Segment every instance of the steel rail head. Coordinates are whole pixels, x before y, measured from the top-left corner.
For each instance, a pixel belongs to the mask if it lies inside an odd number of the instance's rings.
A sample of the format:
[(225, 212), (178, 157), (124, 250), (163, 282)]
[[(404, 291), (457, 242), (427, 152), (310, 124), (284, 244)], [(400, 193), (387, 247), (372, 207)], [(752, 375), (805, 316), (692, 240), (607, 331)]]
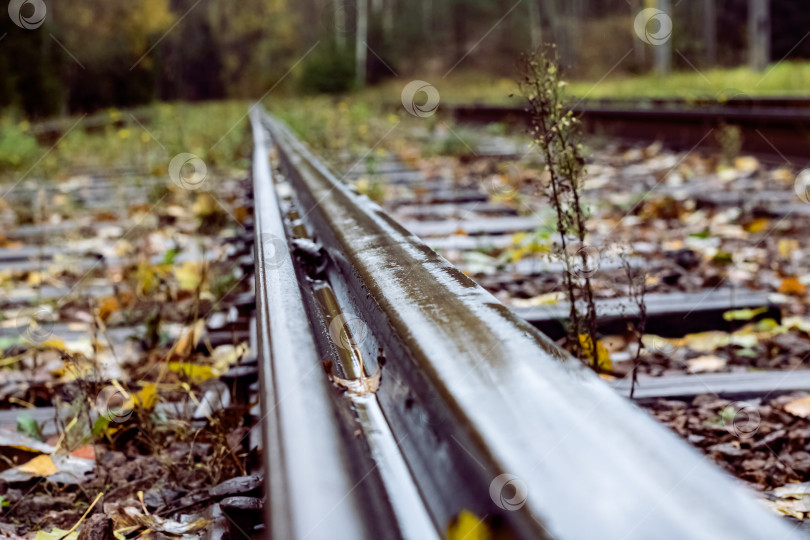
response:
[(293, 185), (301, 214), (329, 254), (346, 283), (345, 293), (371, 329), (363, 354), (379, 353), (386, 359), (377, 398), (439, 532), (466, 510), (519, 538), (622, 539), (679, 538), (798, 538), (792, 530), (695, 450), (614, 391), (597, 376), (561, 350), (386, 215), (383, 210), (333, 176), (283, 124), (265, 114), (262, 118), (272, 133), (287, 178)]
[(325, 376), (305, 310), (273, 185), (269, 161), (267, 135), (255, 110), (251, 114), (255, 146), (253, 158), (253, 175), (255, 198), (255, 221), (257, 324), (262, 414), (265, 505), (265, 523), (270, 537), (279, 539), (398, 538), (398, 532), (387, 524), (366, 519), (369, 511), (386, 515), (385, 501), (379, 502), (379, 494), (374, 492), (373, 465), (352, 443), (354, 428), (339, 421), (340, 407), (336, 406), (336, 394)]

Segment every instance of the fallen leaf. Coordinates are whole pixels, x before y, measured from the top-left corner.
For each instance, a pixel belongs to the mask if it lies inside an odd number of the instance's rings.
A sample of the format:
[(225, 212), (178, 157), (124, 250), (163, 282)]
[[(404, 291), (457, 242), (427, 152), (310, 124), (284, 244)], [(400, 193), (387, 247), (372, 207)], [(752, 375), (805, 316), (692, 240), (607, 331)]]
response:
[(95, 447), (91, 444), (86, 444), (69, 453), (71, 456), (85, 459), (90, 460), (95, 460)]
[(213, 372), (220, 375), (227, 371), (231, 366), (237, 363), (240, 359), (245, 357), (249, 352), (249, 346), (247, 341), (237, 346), (226, 344), (216, 347), (211, 354), (213, 362)]
[(34, 478), (46, 477), (49, 481), (73, 485), (81, 483), (92, 478), (91, 474), (96, 466), (94, 461), (60, 453), (39, 455), (25, 464), (0, 472), (0, 479), (10, 483), (19, 482), (26, 482)]
[(794, 239), (780, 239), (778, 243), (778, 252), (780, 257), (784, 259), (789, 259), (792, 257), (793, 253), (798, 251), (799, 247), (798, 240)]
[(203, 264), (195, 261), (186, 261), (181, 266), (173, 268), (173, 272), (182, 290), (193, 291), (201, 284), (203, 273)]
[(810, 496), (810, 482), (803, 482), (805, 483), (790, 484), (774, 489), (773, 493), (782, 498), (801, 498)]
[(787, 403), (784, 407), (785, 411), (795, 416), (802, 418), (810, 417), (810, 395)]
[(102, 321), (106, 322), (112, 314), (120, 309), (120, 305), (117, 298), (111, 295), (103, 298), (99, 303), (98, 310), (98, 316)]
[(189, 327), (184, 328), (180, 336), (174, 349), (174, 354), (182, 358), (187, 357), (198, 344), (205, 329), (205, 321), (201, 319), (197, 321)]
[(204, 193), (199, 193), (195, 202), (192, 206), (192, 211), (199, 216), (206, 216), (216, 213), (218, 205), (211, 195), (203, 192)]
[(135, 393), (134, 398), (140, 407), (146, 410), (150, 410), (154, 408), (158, 402), (157, 387), (156, 383), (144, 383), (142, 389)]
[(58, 468), (54, 463), (50, 455), (43, 454), (34, 458), (26, 463), (16, 467), (17, 470), (31, 475), (35, 477), (46, 477), (56, 473), (60, 470)]
[(745, 224), (744, 229), (749, 233), (754, 234), (763, 232), (768, 230), (770, 222), (769, 218), (757, 218)]
[[(596, 349), (596, 363), (600, 369), (613, 370), (611, 358), (607, 349), (601, 341), (597, 340)], [(594, 359), (593, 347), (590, 336), (583, 334), (579, 334), (580, 345), (582, 349), (583, 358), (587, 360), (593, 361)]]
[(480, 518), (468, 510), (462, 510), (456, 518), (449, 524), (446, 536), (447, 540), (491, 540), (493, 537), (491, 530), (484, 522), (483, 518)]
[(149, 293), (154, 289), (158, 282), (158, 277), (153, 265), (152, 265), (147, 262), (139, 262), (136, 272), (137, 290), (140, 295), (144, 295)]
[(723, 319), (730, 322), (733, 321), (748, 321), (761, 314), (767, 312), (768, 308), (764, 306), (756, 309), (743, 309), (727, 311), (723, 313)]
[(182, 375), (191, 380), (200, 382), (214, 378), (218, 375), (214, 374), (211, 366), (205, 365), (194, 364), (186, 362), (169, 362), (167, 367), (171, 370)]
[(777, 291), (782, 294), (795, 295), (804, 295), (807, 291), (806, 286), (799, 281), (797, 277), (787, 277), (783, 278)]
[(511, 302), (513, 306), (522, 308), (529, 307), (535, 307), (545, 305), (556, 305), (563, 294), (559, 292), (553, 292), (526, 299), (518, 298), (513, 299)]
[(733, 442), (718, 444), (709, 447), (708, 450), (712, 452), (716, 452), (727, 456), (734, 457), (738, 457), (744, 455), (745, 451), (740, 448), (739, 442), (733, 440)]
[(250, 214), (250, 209), (245, 206), (240, 206), (235, 208), (234, 209), (234, 216), (240, 224), (244, 224), (245, 221)]
[(74, 531), (72, 532), (56, 527), (49, 532), (46, 532), (42, 530), (38, 531), (33, 540), (77, 540), (79, 535), (79, 531)]
[(725, 367), (727, 363), (725, 359), (721, 357), (713, 355), (705, 355), (693, 359), (687, 360), (688, 370), (691, 373), (713, 372), (721, 370)]
[(139, 528), (145, 528), (152, 532), (157, 532), (175, 535), (182, 535), (196, 532), (201, 530), (208, 526), (211, 522), (205, 519), (200, 519), (183, 523), (171, 519), (167, 519), (152, 515), (147, 515), (142, 513), (141, 509), (131, 506), (123, 507), (119, 507), (116, 511), (117, 516), (113, 517), (118, 532), (123, 528), (131, 529), (133, 523), (140, 526), (130, 532), (133, 532)]
[(793, 504), (795, 501), (780, 499), (775, 501), (765, 500), (763, 502), (778, 512), (795, 518), (802, 521), (804, 517), (804, 513), (796, 510)]
[(66, 345), (64, 341), (60, 339), (56, 338), (51, 338), (41, 343), (40, 347), (45, 348), (56, 349), (62, 351), (66, 351)]
[(28, 276), (27, 281), (28, 285), (34, 287), (38, 286), (42, 284), (43, 277), (42, 273), (36, 272), (31, 272)]

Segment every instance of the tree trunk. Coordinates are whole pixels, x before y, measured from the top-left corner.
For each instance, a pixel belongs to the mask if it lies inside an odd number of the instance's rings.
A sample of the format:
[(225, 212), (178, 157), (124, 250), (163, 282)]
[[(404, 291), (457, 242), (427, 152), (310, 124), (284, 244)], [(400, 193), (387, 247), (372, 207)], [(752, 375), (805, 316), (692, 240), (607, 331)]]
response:
[(357, 0), (357, 24), (355, 45), (356, 75), (356, 83), (357, 87), (361, 88), (365, 86), (366, 78), (367, 52), (367, 47), (366, 43), (367, 39), (368, 23), (368, 0)]
[(528, 5), (529, 26), (531, 46), (533, 50), (535, 50), (542, 45), (542, 31), (538, 0), (529, 0)]
[(749, 64), (752, 70), (761, 71), (766, 69), (770, 60), (771, 46), (770, 0), (749, 0), (748, 7), (749, 5), (748, 29), (749, 37)]
[[(671, 72), (672, 58), (672, 42), (671, 37), (662, 42), (654, 46), (654, 54), (655, 70), (658, 75), (663, 76), (667, 75)], [(670, 0), (657, 0), (657, 8), (669, 16), (672, 16), (671, 4)]]

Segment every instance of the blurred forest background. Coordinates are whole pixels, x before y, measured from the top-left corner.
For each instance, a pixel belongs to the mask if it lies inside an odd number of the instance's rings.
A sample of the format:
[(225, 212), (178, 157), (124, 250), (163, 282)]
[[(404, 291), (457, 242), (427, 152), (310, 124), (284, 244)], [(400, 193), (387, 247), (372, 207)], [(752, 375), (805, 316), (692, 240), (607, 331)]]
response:
[[(633, 35), (633, 20), (641, 8), (665, 4), (673, 19), (671, 70), (742, 65), (748, 63), (749, 11), (758, 0), (701, 0), (654, 2), (644, 0), (328, 0), (67, 0), (47, 2), (46, 22), (36, 31), (20, 29), (7, 16), (0, 19), (0, 109), (15, 111), (31, 118), (164, 101), (259, 97), (280, 80), (304, 93), (339, 92), (399, 75), (434, 73), (439, 76), (453, 69), (511, 77), (518, 53), (544, 42), (556, 42), (569, 77), (598, 78), (612, 68), (632, 47), (633, 51), (615, 72), (629, 74), (649, 72), (654, 64), (652, 49)], [(769, 0), (771, 34), (768, 55), (771, 60), (810, 58), (810, 40), (802, 40), (810, 26), (810, 8), (806, 0)], [(293, 67), (297, 68), (291, 77), (284, 76)]]

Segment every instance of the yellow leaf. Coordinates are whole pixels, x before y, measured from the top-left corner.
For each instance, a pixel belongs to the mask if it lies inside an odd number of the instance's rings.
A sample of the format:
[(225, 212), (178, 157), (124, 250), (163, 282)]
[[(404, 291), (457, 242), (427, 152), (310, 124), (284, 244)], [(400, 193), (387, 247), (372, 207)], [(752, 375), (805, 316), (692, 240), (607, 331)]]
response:
[(446, 536), (447, 540), (492, 540), (493, 536), (492, 532), (483, 520), (468, 510), (462, 510), (456, 518), (449, 524)]
[(39, 530), (33, 540), (77, 540), (79, 535), (79, 531), (74, 531), (72, 532), (56, 527), (49, 532)]
[(744, 229), (748, 232), (754, 234), (766, 231), (769, 226), (770, 220), (766, 218), (756, 218), (750, 222), (745, 225)]
[(793, 253), (799, 251), (799, 245), (797, 239), (780, 239), (778, 243), (778, 252), (780, 257), (784, 259), (790, 259)]
[(752, 172), (758, 170), (759, 166), (759, 162), (756, 158), (749, 156), (742, 156), (735, 158), (734, 163), (735, 169), (746, 172)]
[(169, 362), (168, 367), (171, 370), (183, 375), (189, 379), (200, 382), (211, 379), (216, 377), (211, 366), (194, 364), (183, 362)]
[(17, 470), (41, 477), (47, 477), (60, 471), (54, 463), (50, 455), (43, 454), (38, 456), (23, 464), (17, 467)]
[(796, 277), (785, 277), (782, 281), (779, 287), (778, 292), (782, 294), (795, 295), (804, 295), (807, 291), (806, 286), (799, 281)]
[(186, 261), (179, 267), (174, 268), (174, 275), (180, 285), (181, 289), (191, 291), (195, 290), (200, 284), (202, 280), (203, 267), (202, 263), (193, 261)]
[(154, 408), (158, 402), (157, 387), (156, 383), (145, 383), (142, 389), (135, 393), (135, 399), (142, 409), (150, 410)]
[(118, 300), (115, 296), (110, 295), (104, 298), (99, 302), (98, 313), (99, 318), (103, 321), (106, 322), (113, 313), (121, 309)]
[(138, 293), (142, 295), (150, 293), (154, 289), (158, 282), (158, 278), (153, 266), (147, 262), (140, 262), (137, 267), (136, 276)]
[(810, 395), (787, 403), (784, 407), (785, 411), (795, 416), (802, 418), (810, 417)]
[(37, 272), (32, 272), (28, 274), (27, 283), (32, 286), (36, 286), (41, 285), (42, 281), (42, 274)]
[[(609, 352), (602, 342), (597, 340), (596, 353), (596, 362), (599, 368), (608, 370), (612, 370), (613, 367)], [(593, 345), (590, 337), (586, 334), (580, 334), (579, 337), (581, 349), (583, 354), (583, 358), (592, 361), (594, 360)]]
[(45, 341), (40, 345), (42, 348), (46, 348), (57, 349), (62, 351), (66, 351), (66, 345), (64, 341), (60, 339), (56, 338), (52, 338)]
[(200, 193), (192, 207), (192, 211), (197, 215), (202, 216), (210, 215), (216, 212), (217, 208), (217, 203), (211, 195), (207, 193)]

